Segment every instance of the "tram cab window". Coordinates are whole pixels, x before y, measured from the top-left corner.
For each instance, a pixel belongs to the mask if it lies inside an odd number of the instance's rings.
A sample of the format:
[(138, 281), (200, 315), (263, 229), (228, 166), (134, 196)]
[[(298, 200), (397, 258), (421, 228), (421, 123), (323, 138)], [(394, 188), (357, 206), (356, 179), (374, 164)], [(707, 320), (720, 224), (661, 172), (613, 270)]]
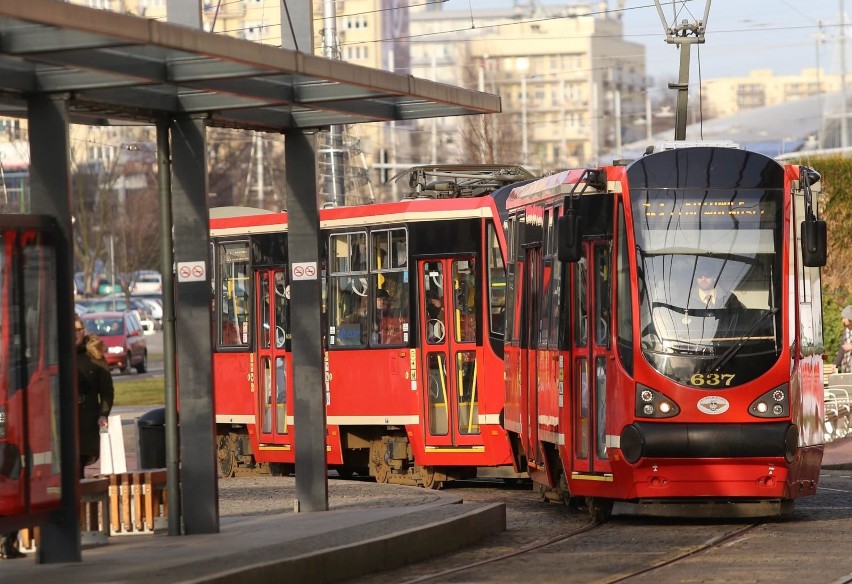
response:
[(487, 259), (488, 263), (487, 270), (489, 298), (489, 312), (491, 319), (491, 334), (502, 337), (505, 329), (506, 295), (506, 267), (504, 263), (496, 231), (493, 226), (488, 225), (488, 252)]

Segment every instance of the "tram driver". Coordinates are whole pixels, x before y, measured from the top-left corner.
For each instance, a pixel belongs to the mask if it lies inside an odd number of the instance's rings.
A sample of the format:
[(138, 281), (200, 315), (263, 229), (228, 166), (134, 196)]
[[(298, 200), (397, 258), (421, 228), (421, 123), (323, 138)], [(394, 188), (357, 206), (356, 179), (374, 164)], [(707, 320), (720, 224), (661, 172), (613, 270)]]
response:
[(734, 293), (717, 285), (719, 271), (704, 262), (698, 262), (695, 271), (695, 284), (690, 295), (689, 306), (693, 308), (718, 309), (740, 310), (745, 308)]

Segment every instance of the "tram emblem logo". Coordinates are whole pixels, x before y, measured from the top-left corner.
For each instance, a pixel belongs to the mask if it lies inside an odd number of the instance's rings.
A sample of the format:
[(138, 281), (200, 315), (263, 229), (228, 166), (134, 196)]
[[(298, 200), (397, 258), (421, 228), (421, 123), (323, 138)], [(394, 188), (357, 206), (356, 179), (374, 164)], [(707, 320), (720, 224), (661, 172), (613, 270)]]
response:
[(717, 415), (726, 412), (729, 408), (729, 403), (725, 398), (717, 396), (706, 396), (698, 401), (697, 406), (700, 411), (706, 414), (713, 415)]

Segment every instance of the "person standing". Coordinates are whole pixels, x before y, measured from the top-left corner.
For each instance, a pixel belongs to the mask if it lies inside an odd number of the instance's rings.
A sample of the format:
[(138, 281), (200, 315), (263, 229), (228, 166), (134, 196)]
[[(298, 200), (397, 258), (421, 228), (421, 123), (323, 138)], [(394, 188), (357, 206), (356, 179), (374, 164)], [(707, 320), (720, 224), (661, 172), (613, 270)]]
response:
[(852, 305), (847, 305), (841, 312), (841, 319), (844, 327), (842, 333), (840, 345), (834, 363), (837, 367), (838, 372), (843, 373), (848, 373), (852, 372)]
[(75, 338), (78, 380), (79, 430), (79, 461), (80, 479), (84, 478), (85, 467), (97, 461), (100, 454), (100, 430), (108, 428), (108, 417), (112, 408), (114, 399), (114, 388), (110, 371), (104, 357), (104, 344), (95, 334), (87, 334), (82, 320), (78, 315), (75, 319)]
[(16, 530), (6, 534), (2, 537), (0, 537), (0, 559), (15, 559), (25, 557), (25, 554), (20, 551), (16, 546), (18, 535), (18, 531)]

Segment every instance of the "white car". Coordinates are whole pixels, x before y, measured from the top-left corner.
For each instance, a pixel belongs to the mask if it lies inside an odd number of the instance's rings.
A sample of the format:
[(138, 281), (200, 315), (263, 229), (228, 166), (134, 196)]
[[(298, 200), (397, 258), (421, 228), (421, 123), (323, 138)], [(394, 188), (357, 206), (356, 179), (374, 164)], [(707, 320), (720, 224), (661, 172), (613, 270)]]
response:
[(131, 293), (162, 293), (162, 277), (160, 272), (152, 270), (140, 270), (132, 275), (130, 287)]

